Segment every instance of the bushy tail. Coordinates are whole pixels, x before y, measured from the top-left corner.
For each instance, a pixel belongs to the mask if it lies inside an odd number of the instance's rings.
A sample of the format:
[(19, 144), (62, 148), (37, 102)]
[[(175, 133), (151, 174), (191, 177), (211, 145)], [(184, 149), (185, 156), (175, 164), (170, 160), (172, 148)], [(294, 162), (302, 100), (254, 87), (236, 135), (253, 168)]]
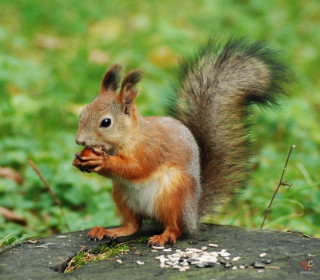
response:
[(277, 100), (286, 93), (286, 86), (290, 78), (290, 71), (276, 59), (276, 54), (261, 42), (250, 43), (243, 39), (237, 40), (231, 39), (224, 46), (210, 41), (194, 58), (186, 60), (181, 64), (180, 82), (176, 89), (176, 96), (172, 106), (172, 114), (191, 130), (199, 145), (201, 158), (201, 180), (203, 190), (201, 200), (201, 214), (208, 210), (212, 204), (216, 205), (232, 194), (236, 188), (242, 187), (246, 183), (248, 162), (250, 155), (250, 139), (248, 135), (248, 129), (250, 125), (249, 110), (250, 105), (254, 103), (268, 106), (277, 104)]

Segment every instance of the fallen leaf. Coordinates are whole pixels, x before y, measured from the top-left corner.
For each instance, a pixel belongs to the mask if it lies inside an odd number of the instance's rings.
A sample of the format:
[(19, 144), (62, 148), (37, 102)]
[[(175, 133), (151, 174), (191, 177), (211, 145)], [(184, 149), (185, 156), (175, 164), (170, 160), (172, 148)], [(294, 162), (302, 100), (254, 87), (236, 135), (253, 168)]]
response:
[(64, 44), (63, 45), (62, 39), (49, 35), (41, 34), (37, 34), (35, 38), (35, 43), (36, 45), (45, 49), (49, 49), (51, 50), (58, 49), (62, 49)]
[(7, 167), (0, 167), (0, 176), (6, 178), (10, 179), (14, 181), (18, 184), (21, 185), (23, 184), (23, 180), (22, 176), (17, 173), (14, 169)]
[(120, 19), (111, 17), (105, 20), (92, 23), (90, 26), (90, 34), (94, 37), (101, 39), (100, 38), (105, 40), (112, 41), (120, 37), (124, 30), (125, 29), (124, 24)]
[(110, 61), (110, 54), (108, 52), (97, 49), (94, 49), (89, 52), (89, 62), (91, 62), (100, 65), (104, 65), (109, 63)]
[(25, 218), (15, 213), (11, 210), (8, 209), (1, 206), (0, 207), (0, 213), (6, 220), (14, 222), (18, 224), (25, 225), (27, 224), (27, 222)]
[(149, 60), (154, 64), (159, 67), (164, 67), (177, 65), (179, 60), (179, 55), (172, 50), (172, 49), (167, 46), (160, 46), (155, 49), (151, 51), (148, 55)]

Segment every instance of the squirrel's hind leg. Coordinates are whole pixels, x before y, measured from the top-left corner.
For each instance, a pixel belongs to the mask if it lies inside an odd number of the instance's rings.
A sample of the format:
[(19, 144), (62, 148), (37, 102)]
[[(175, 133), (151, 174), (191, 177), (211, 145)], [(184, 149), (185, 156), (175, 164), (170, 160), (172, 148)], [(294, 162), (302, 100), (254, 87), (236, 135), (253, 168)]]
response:
[(170, 182), (170, 186), (168, 186), (162, 191), (157, 200), (157, 203), (155, 208), (156, 212), (156, 219), (164, 224), (164, 232), (160, 235), (155, 235), (150, 238), (148, 245), (151, 246), (162, 246), (167, 243), (171, 244), (171, 245), (175, 244), (177, 238), (180, 237), (185, 229), (184, 217), (185, 215), (184, 210), (186, 209), (187, 199), (195, 196), (194, 194), (196, 187), (196, 182), (193, 177), (186, 173), (180, 173), (180, 175), (175, 178)]
[(142, 223), (142, 219), (128, 207), (126, 201), (121, 197), (121, 193), (117, 191), (117, 188), (113, 188), (113, 199), (116, 204), (119, 211), (122, 216), (123, 220), (123, 226), (118, 227), (113, 229), (105, 229), (101, 226), (95, 227), (90, 231), (88, 235), (90, 239), (96, 240), (100, 240), (106, 237), (112, 239), (116, 239), (117, 237), (126, 236), (136, 233), (140, 228)]

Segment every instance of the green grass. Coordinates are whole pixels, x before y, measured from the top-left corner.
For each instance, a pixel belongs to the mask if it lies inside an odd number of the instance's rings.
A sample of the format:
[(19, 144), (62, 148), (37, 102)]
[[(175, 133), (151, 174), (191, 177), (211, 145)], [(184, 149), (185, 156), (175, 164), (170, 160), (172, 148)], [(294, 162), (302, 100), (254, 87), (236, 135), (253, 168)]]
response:
[(82, 174), (71, 165), (75, 153), (81, 149), (74, 142), (77, 126), (79, 108), (93, 99), (98, 92), (103, 73), (110, 64), (117, 62), (123, 63), (126, 70), (137, 67), (146, 71), (137, 104), (144, 115), (164, 115), (166, 101), (170, 91), (170, 82), (175, 80), (175, 67), (180, 56), (190, 54), (210, 37), (246, 36), (253, 40), (265, 40), (272, 46), (282, 52), (282, 57), (295, 70), (297, 83), (292, 87), (292, 95), (279, 111), (264, 111), (256, 110), (254, 132), (257, 141), (254, 147), (256, 156), (252, 162), (251, 179), (248, 186), (222, 214), (214, 217), (214, 222), (259, 228), (266, 208), (278, 183), (289, 148), (292, 144), (296, 145), (284, 178), (294, 185), (290, 190), (281, 189), (277, 196), (265, 227), (279, 229), (290, 228), (319, 236), (320, 218), (320, 159), (320, 93), (319, 67), (320, 63), (320, 4), (318, 0), (310, 1), (277, 0), (267, 1), (250, 0), (235, 1), (128, 1), (57, 1), (13, 1), (3, 0), (0, 6), (0, 166), (11, 166), (24, 176), (24, 183), (21, 187), (7, 179), (0, 178), (0, 204), (27, 218), (27, 227), (5, 221), (0, 215), (0, 243), (10, 232), (10, 242), (19, 241), (25, 236), (38, 237), (69, 230), (64, 223), (59, 210), (28, 163), (27, 158), (34, 160), (62, 203), (71, 230), (88, 228), (100, 224), (106, 226), (119, 223), (110, 194), (111, 182), (94, 174)]
[(69, 273), (74, 271), (74, 270), (79, 268), (87, 263), (92, 262), (98, 262), (104, 260), (111, 260), (116, 261), (119, 255), (124, 254), (128, 251), (129, 251), (130, 247), (125, 243), (121, 243), (119, 244), (113, 243), (113, 244), (109, 246), (102, 242), (100, 242), (98, 246), (92, 250), (84, 251), (81, 249), (67, 264), (67, 266), (64, 272), (65, 273)]

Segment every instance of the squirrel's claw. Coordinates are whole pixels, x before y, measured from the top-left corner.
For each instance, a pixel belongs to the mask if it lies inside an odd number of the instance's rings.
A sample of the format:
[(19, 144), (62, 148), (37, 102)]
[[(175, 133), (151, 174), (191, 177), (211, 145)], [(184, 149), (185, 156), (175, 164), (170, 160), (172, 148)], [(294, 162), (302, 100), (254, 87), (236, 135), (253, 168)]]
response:
[(88, 234), (89, 240), (100, 241), (105, 237), (110, 239), (111, 241), (115, 239), (116, 238), (112, 233), (110, 230), (107, 230), (102, 227), (103, 226), (100, 226), (92, 228)]
[(77, 152), (79, 153), (75, 153), (75, 157), (81, 160), (81, 153)]
[(97, 154), (101, 156), (106, 156), (105, 152), (104, 151), (101, 147), (93, 147), (92, 150)]
[(161, 247), (165, 245), (166, 244), (174, 245), (176, 242), (176, 238), (178, 237), (173, 234), (162, 234), (160, 235), (155, 235), (149, 239), (148, 245), (149, 247), (154, 246), (158, 247), (161, 246)]
[(149, 240), (147, 246), (148, 247), (162, 247), (162, 245), (156, 242), (157, 243), (151, 242), (153, 241)]

